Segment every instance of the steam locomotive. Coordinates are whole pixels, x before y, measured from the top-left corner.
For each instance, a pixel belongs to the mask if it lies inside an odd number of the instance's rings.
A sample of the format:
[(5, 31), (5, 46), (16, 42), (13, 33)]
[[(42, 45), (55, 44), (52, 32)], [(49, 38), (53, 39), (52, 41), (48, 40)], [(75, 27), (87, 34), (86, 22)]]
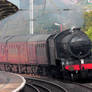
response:
[(0, 39), (0, 70), (5, 71), (17, 73), (21, 73), (45, 75), (59, 76), (63, 77), (64, 76), (71, 78), (74, 78), (85, 77), (87, 76), (90, 70), (92, 70), (92, 64), (90, 60), (91, 54), (91, 42), (85, 33), (84, 33), (78, 28), (72, 28), (74, 29), (69, 29), (59, 33), (52, 34), (48, 34), (30, 35), (15, 35), (1, 36)]

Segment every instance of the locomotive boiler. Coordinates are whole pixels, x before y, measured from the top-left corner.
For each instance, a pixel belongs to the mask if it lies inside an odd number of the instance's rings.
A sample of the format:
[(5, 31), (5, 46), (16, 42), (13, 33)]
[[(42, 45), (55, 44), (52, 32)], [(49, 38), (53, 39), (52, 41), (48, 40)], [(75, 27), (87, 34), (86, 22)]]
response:
[(0, 70), (12, 72), (19, 73), (27, 73), (45, 75), (60, 76), (60, 77), (65, 76), (69, 78), (78, 78), (81, 76), (82, 78), (85, 74), (86, 77), (89, 72), (88, 71), (88, 70), (92, 70), (92, 64), (90, 60), (89, 62), (91, 55), (91, 42), (85, 33), (84, 33), (78, 28), (72, 28), (74, 29), (69, 29), (59, 33), (52, 34), (48, 34), (30, 35), (12, 35), (4, 36), (0, 37)]

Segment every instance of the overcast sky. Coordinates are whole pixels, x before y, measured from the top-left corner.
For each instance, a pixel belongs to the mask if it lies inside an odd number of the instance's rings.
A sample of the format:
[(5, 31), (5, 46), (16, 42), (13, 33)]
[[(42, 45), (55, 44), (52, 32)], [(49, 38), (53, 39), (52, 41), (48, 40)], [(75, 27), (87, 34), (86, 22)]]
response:
[[(62, 1), (66, 4), (74, 4), (78, 2), (79, 1), (81, 0), (60, 0)], [(7, 0), (13, 3), (19, 7), (19, 1), (21, 0)], [(54, 1), (55, 0), (53, 0), (53, 1)]]
[[(84, 1), (82, 2), (87, 1), (89, 0), (50, 0), (53, 2), (57, 3), (60, 2), (58, 3), (62, 2), (60, 3), (66, 5), (72, 5), (70, 4), (74, 5), (78, 4), (80, 1)], [(26, 2), (30, 1), (28, 0), (6, 0), (9, 1), (16, 5), (16, 7), (17, 5), (19, 9), (20, 7), (20, 1), (21, 1), (22, 4), (24, 2), (26, 5), (25, 1)], [(37, 0), (33, 0), (35, 1)], [(39, 1), (40, 1), (41, 0), (39, 0)]]

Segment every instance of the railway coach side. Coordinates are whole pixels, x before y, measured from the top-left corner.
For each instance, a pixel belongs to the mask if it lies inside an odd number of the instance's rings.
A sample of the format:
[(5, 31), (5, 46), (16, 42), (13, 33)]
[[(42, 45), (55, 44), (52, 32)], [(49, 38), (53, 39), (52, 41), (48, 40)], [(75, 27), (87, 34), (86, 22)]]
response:
[(46, 71), (46, 67), (47, 68), (50, 61), (48, 60), (47, 45), (47, 40), (50, 35), (46, 35), (48, 34), (44, 35), (21, 35), (5, 36), (0, 38), (0, 69), (2, 70), (15, 72), (24, 73), (28, 73), (33, 72), (37, 73), (37, 71), (43, 71), (43, 68), (45, 72)]

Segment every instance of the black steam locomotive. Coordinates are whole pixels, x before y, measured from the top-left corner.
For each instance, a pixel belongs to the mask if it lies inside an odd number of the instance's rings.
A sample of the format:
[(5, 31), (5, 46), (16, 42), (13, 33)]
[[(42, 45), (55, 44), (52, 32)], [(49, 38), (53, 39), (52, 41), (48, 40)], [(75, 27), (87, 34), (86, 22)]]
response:
[(81, 29), (78, 28), (72, 28), (74, 29), (69, 29), (59, 33), (51, 34), (32, 35), (14, 35), (4, 36), (0, 37), (0, 70), (12, 72), (19, 73), (28, 73), (45, 75), (49, 75), (63, 77), (74, 78), (72, 79), (87, 77), (89, 73), (92, 69), (92, 63), (90, 58), (91, 56), (91, 42), (85, 33), (79, 30)]
[[(55, 63), (57, 67), (56, 68), (58, 74), (56, 75), (60, 75), (59, 74), (65, 77), (71, 78), (74, 79), (84, 78), (88, 77), (88, 70), (89, 72), (92, 68), (91, 55), (91, 42), (85, 33), (83, 32), (78, 28), (76, 28), (72, 29), (66, 30), (56, 35), (49, 39), (49, 43), (53, 42), (52, 48), (51, 46), (49, 46), (50, 60), (52, 63), (55, 57)], [(54, 72), (55, 74), (55, 69)]]

